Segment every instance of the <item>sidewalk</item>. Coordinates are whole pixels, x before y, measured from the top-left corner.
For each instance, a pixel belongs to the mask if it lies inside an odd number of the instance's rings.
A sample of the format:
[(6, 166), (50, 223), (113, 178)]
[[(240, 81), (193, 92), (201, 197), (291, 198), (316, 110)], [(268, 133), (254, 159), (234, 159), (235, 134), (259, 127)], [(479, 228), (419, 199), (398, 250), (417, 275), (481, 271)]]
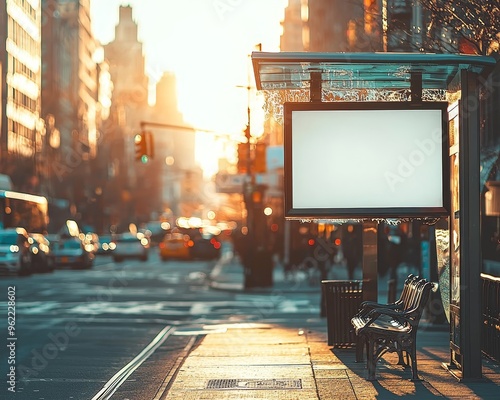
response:
[[(419, 400), (439, 398), (458, 399), (498, 399), (500, 386), (500, 366), (487, 359), (483, 359), (483, 381), (471, 383), (461, 383), (444, 366), (449, 360), (449, 334), (446, 326), (435, 327), (423, 321), (418, 331), (418, 370), (422, 382), (410, 382), (411, 371), (397, 366), (397, 355), (387, 353), (377, 366), (377, 381), (371, 383), (365, 379), (367, 374), (364, 363), (355, 363), (355, 349), (337, 349), (327, 345), (326, 319), (312, 314), (295, 327), (293, 320), (290, 324), (266, 324), (254, 323), (226, 325), (212, 328), (214, 333), (206, 335), (190, 354), (178, 372), (164, 399), (200, 400), (205, 399), (294, 399), (298, 400), (319, 399), (391, 399), (402, 397), (411, 397)], [(243, 291), (243, 269), (236, 259), (228, 258), (215, 267), (211, 275), (212, 287), (220, 290)], [(285, 280), (282, 268), (278, 266), (274, 272), (274, 284), (272, 288), (253, 289), (244, 293), (283, 293), (309, 293), (317, 297), (318, 285), (310, 285), (307, 278), (292, 282)], [(338, 271), (331, 279), (342, 279), (342, 272)]]

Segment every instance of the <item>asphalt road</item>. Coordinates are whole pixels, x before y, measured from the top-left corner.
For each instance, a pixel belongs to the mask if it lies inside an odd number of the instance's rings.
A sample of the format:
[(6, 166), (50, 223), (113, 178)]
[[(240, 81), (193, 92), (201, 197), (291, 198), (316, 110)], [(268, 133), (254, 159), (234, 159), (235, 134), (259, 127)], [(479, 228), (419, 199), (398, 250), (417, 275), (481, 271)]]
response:
[(206, 279), (215, 262), (201, 261), (160, 261), (155, 248), (150, 250), (149, 261), (127, 260), (118, 264), (105, 256), (97, 258), (92, 270), (58, 270), (50, 274), (39, 274), (26, 277), (0, 277), (1, 336), (4, 340), (1, 363), (0, 398), (23, 400), (85, 400), (111, 398), (152, 399), (167, 386), (171, 377), (189, 351), (206, 332), (216, 332), (217, 324), (256, 321), (302, 318), (320, 303), (315, 299), (296, 296), (292, 299), (270, 298), (263, 295), (211, 290)]

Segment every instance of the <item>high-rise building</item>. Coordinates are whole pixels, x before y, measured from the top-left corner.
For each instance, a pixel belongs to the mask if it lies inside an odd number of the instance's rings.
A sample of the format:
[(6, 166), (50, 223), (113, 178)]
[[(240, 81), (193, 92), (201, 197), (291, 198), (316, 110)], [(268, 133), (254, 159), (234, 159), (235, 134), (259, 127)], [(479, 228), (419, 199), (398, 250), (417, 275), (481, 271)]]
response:
[(309, 37), (308, 14), (309, 16), (308, 0), (289, 0), (288, 5), (285, 9), (284, 18), (282, 22), (282, 34), (280, 40), (280, 51), (292, 52), (309, 51)]
[(156, 102), (153, 109), (153, 121), (166, 125), (162, 128), (157, 128), (158, 132), (155, 138), (156, 140), (159, 156), (164, 155), (163, 159), (168, 156), (174, 157), (176, 166), (181, 169), (187, 170), (195, 167), (195, 134), (193, 130), (185, 129), (179, 129), (174, 127), (184, 127), (189, 128), (178, 108), (178, 103), (177, 80), (175, 74), (171, 72), (167, 72), (162, 75), (156, 86)]
[(288, 6), (285, 11), (285, 18), (283, 22), (283, 34), (281, 40), (281, 51), (290, 51), (335, 52), (412, 51), (419, 51), (423, 48), (425, 13), (421, 5), (403, 0), (354, 0), (350, 1), (336, 0), (289, 0)]
[[(184, 120), (183, 116), (178, 109), (177, 82), (175, 74), (166, 71), (156, 85), (156, 99), (152, 119), (160, 125), (153, 129), (155, 137), (155, 146), (158, 169), (163, 189), (161, 211), (170, 209), (175, 216), (182, 216), (184, 202), (200, 205), (200, 197), (196, 195), (203, 186), (202, 176), (195, 167), (195, 133)], [(189, 181), (197, 183), (190, 186), (185, 184)]]
[(308, 0), (308, 14), (310, 40), (309, 51), (316, 52), (370, 52), (382, 50), (382, 0)]
[(50, 195), (69, 199), (80, 212), (88, 206), (87, 202), (93, 195), (93, 186), (91, 182), (91, 161), (96, 158), (98, 143), (98, 127), (100, 123), (100, 106), (98, 100), (98, 66), (94, 57), (99, 46), (91, 33), (90, 16), (90, 0), (42, 0), (42, 116), (46, 124), (47, 149), (46, 154), (50, 160), (49, 167)]
[[(110, 119), (103, 132), (105, 139), (103, 143), (108, 152), (113, 177), (108, 182), (109, 186), (113, 190), (108, 192), (107, 198), (110, 203), (111, 220), (119, 219), (118, 223), (128, 225), (128, 222), (137, 222), (136, 217), (140, 215), (149, 215), (157, 202), (159, 189), (155, 176), (149, 172), (152, 163), (143, 164), (135, 160), (135, 151), (134, 136), (141, 132), (141, 121), (148, 121), (151, 117), (152, 108), (148, 103), (148, 88), (149, 80), (145, 72), (145, 60), (142, 43), (138, 39), (138, 26), (133, 17), (133, 9), (129, 6), (120, 6), (118, 23), (115, 28), (115, 36), (113, 40), (104, 46), (104, 57), (109, 65), (109, 71), (113, 85), (112, 103)], [(117, 202), (111, 202), (112, 198), (118, 195)]]
[(104, 46), (105, 57), (110, 64), (111, 77), (114, 84), (113, 93), (113, 102), (126, 106), (137, 107), (147, 107), (148, 101), (148, 78), (145, 72), (145, 60), (143, 52), (143, 45), (138, 39), (138, 26), (133, 17), (132, 7), (128, 6), (120, 6), (119, 11), (119, 21), (115, 28), (115, 37), (113, 41)]
[(10, 176), (16, 188), (36, 192), (40, 191), (39, 182), (43, 159), (37, 158), (37, 152), (41, 151), (43, 146), (43, 123), (41, 111), (41, 9), (39, 0), (7, 0), (0, 3), (0, 87), (1, 91), (0, 110), (0, 169), (2, 173)]
[(386, 35), (387, 39), (386, 50), (390, 52), (419, 52), (423, 47), (423, 35), (425, 30), (423, 27), (423, 13), (422, 6), (417, 2), (410, 2), (403, 0), (387, 0), (387, 26)]
[[(112, 111), (111, 119), (116, 121), (114, 137), (116, 141), (121, 143), (122, 155), (116, 154), (116, 148), (108, 150), (119, 167), (121, 177), (126, 177), (127, 186), (122, 188), (130, 194), (133, 209), (120, 213), (140, 223), (159, 215), (168, 207), (177, 211), (183, 200), (183, 192), (181, 183), (185, 181), (187, 174), (195, 175), (195, 134), (193, 130), (179, 128), (187, 125), (178, 109), (176, 79), (173, 73), (165, 73), (156, 85), (156, 101), (153, 107), (149, 103), (149, 79), (145, 71), (145, 61), (142, 44), (138, 39), (138, 26), (133, 17), (133, 9), (129, 6), (120, 6), (119, 11), (119, 21), (115, 29), (115, 39), (104, 47), (104, 57), (109, 62), (111, 78), (113, 82)], [(145, 164), (134, 160), (134, 136), (142, 130), (151, 131), (154, 145), (154, 157)]]

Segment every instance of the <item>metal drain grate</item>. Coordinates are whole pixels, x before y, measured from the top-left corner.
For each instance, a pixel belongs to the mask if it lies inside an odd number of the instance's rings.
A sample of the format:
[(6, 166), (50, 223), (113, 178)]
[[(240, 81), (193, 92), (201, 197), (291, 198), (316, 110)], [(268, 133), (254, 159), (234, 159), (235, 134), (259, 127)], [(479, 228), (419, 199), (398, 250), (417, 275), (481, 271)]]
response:
[(206, 389), (219, 390), (233, 390), (240, 389), (255, 390), (286, 389), (302, 389), (302, 384), (301, 379), (210, 379), (207, 384)]

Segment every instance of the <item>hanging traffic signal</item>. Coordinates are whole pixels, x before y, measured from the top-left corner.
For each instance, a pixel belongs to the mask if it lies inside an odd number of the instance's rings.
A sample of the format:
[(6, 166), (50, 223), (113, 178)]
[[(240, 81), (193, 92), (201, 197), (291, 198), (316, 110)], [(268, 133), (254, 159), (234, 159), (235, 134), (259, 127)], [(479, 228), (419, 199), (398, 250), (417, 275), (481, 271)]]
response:
[(135, 159), (136, 161), (140, 161), (145, 164), (148, 160), (147, 153), (147, 146), (146, 139), (143, 131), (139, 134), (136, 134), (134, 138), (135, 148)]
[(147, 131), (144, 131), (139, 134), (136, 134), (134, 138), (135, 148), (135, 159), (140, 162), (145, 164), (154, 157), (154, 147), (152, 133)]

